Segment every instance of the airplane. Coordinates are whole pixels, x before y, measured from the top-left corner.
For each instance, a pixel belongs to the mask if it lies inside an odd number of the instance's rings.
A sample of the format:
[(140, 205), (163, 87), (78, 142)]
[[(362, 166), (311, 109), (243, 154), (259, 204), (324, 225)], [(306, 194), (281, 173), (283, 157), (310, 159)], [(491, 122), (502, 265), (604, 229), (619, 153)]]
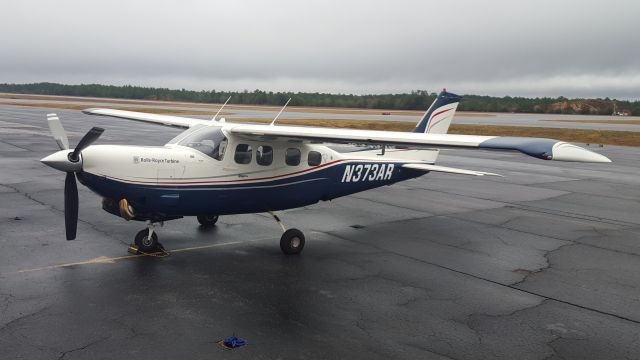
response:
[[(134, 242), (140, 252), (155, 253), (160, 247), (155, 226), (166, 221), (195, 216), (202, 227), (214, 226), (221, 215), (269, 212), (282, 228), (280, 247), (284, 254), (300, 254), (305, 244), (305, 237), (302, 231), (284, 226), (275, 211), (296, 208), (419, 177), (432, 172), (478, 176), (497, 176), (493, 173), (435, 165), (440, 148), (454, 148), (508, 151), (516, 151), (545, 160), (607, 163), (612, 161), (605, 156), (562, 141), (542, 138), (454, 135), (447, 133), (461, 97), (443, 89), (411, 132), (378, 131), (298, 126), (282, 126), (274, 124), (284, 107), (269, 125), (229, 123), (224, 118), (207, 120), (111, 109), (94, 108), (83, 110), (84, 114), (106, 116), (186, 129), (163, 146), (92, 145), (103, 132), (103, 128), (93, 127), (84, 135), (74, 149), (70, 149), (68, 138), (57, 114), (47, 114), (50, 131), (61, 150), (41, 159), (42, 163), (66, 173), (64, 192), (65, 227), (67, 240), (76, 239), (78, 215), (78, 196), (76, 180), (102, 197), (102, 209), (126, 220), (145, 221), (147, 227), (136, 234)], [(362, 144), (370, 147), (349, 152), (338, 152), (326, 144)]]

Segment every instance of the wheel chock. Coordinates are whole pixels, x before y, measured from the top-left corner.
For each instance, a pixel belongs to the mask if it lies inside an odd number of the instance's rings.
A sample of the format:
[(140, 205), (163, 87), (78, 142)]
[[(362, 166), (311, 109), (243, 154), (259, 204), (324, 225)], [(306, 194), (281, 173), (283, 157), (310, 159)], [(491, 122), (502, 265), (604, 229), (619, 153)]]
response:
[(140, 255), (141, 253), (137, 246), (134, 244), (130, 244), (127, 249), (128, 252), (134, 255)]
[(170, 252), (167, 251), (161, 243), (158, 243), (158, 246), (155, 252), (151, 253), (146, 253), (142, 251), (134, 244), (130, 244), (127, 249), (128, 252), (134, 255), (144, 255), (156, 257), (165, 257), (170, 255)]

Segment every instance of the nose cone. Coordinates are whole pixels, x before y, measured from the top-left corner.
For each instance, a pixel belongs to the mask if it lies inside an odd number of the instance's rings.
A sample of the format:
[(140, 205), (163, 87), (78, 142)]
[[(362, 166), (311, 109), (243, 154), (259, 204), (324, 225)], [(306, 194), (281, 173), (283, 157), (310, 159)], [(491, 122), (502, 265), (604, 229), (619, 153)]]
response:
[(43, 163), (55, 169), (66, 172), (76, 172), (82, 170), (82, 157), (81, 155), (79, 161), (75, 162), (70, 161), (68, 157), (69, 153), (73, 152), (73, 149), (69, 150), (62, 150), (54, 153), (40, 160)]
[(553, 160), (562, 161), (588, 162), (597, 163), (611, 163), (610, 159), (602, 155), (568, 143), (562, 142), (558, 142), (553, 146), (552, 153)]

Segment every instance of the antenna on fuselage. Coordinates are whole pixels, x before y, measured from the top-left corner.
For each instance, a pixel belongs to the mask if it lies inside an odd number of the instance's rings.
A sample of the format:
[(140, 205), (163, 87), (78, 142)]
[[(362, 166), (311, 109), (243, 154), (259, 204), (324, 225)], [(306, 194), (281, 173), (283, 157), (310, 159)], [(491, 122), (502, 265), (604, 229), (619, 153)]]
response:
[(215, 121), (217, 116), (218, 116), (227, 103), (230, 101), (231, 97), (230, 95), (223, 105), (219, 108), (217, 112), (212, 119), (212, 121)]
[(291, 100), (291, 98), (288, 99), (288, 100), (277, 115), (275, 117), (270, 124), (272, 127), (275, 123), (275, 122), (284, 110), (288, 104)]

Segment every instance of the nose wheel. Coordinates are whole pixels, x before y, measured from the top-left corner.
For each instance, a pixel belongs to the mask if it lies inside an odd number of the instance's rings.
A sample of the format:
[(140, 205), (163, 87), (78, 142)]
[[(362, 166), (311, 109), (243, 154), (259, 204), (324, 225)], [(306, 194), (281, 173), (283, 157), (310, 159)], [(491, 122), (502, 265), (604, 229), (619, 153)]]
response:
[(142, 230), (138, 232), (135, 238), (134, 242), (138, 250), (144, 253), (154, 253), (159, 251), (163, 249), (158, 240), (158, 236), (154, 230), (156, 225), (149, 221), (147, 224), (147, 229)]
[(157, 251), (159, 242), (158, 243), (158, 238), (155, 232), (149, 235), (149, 230), (145, 229), (137, 233), (135, 237), (135, 244), (140, 251), (147, 253), (152, 253)]

